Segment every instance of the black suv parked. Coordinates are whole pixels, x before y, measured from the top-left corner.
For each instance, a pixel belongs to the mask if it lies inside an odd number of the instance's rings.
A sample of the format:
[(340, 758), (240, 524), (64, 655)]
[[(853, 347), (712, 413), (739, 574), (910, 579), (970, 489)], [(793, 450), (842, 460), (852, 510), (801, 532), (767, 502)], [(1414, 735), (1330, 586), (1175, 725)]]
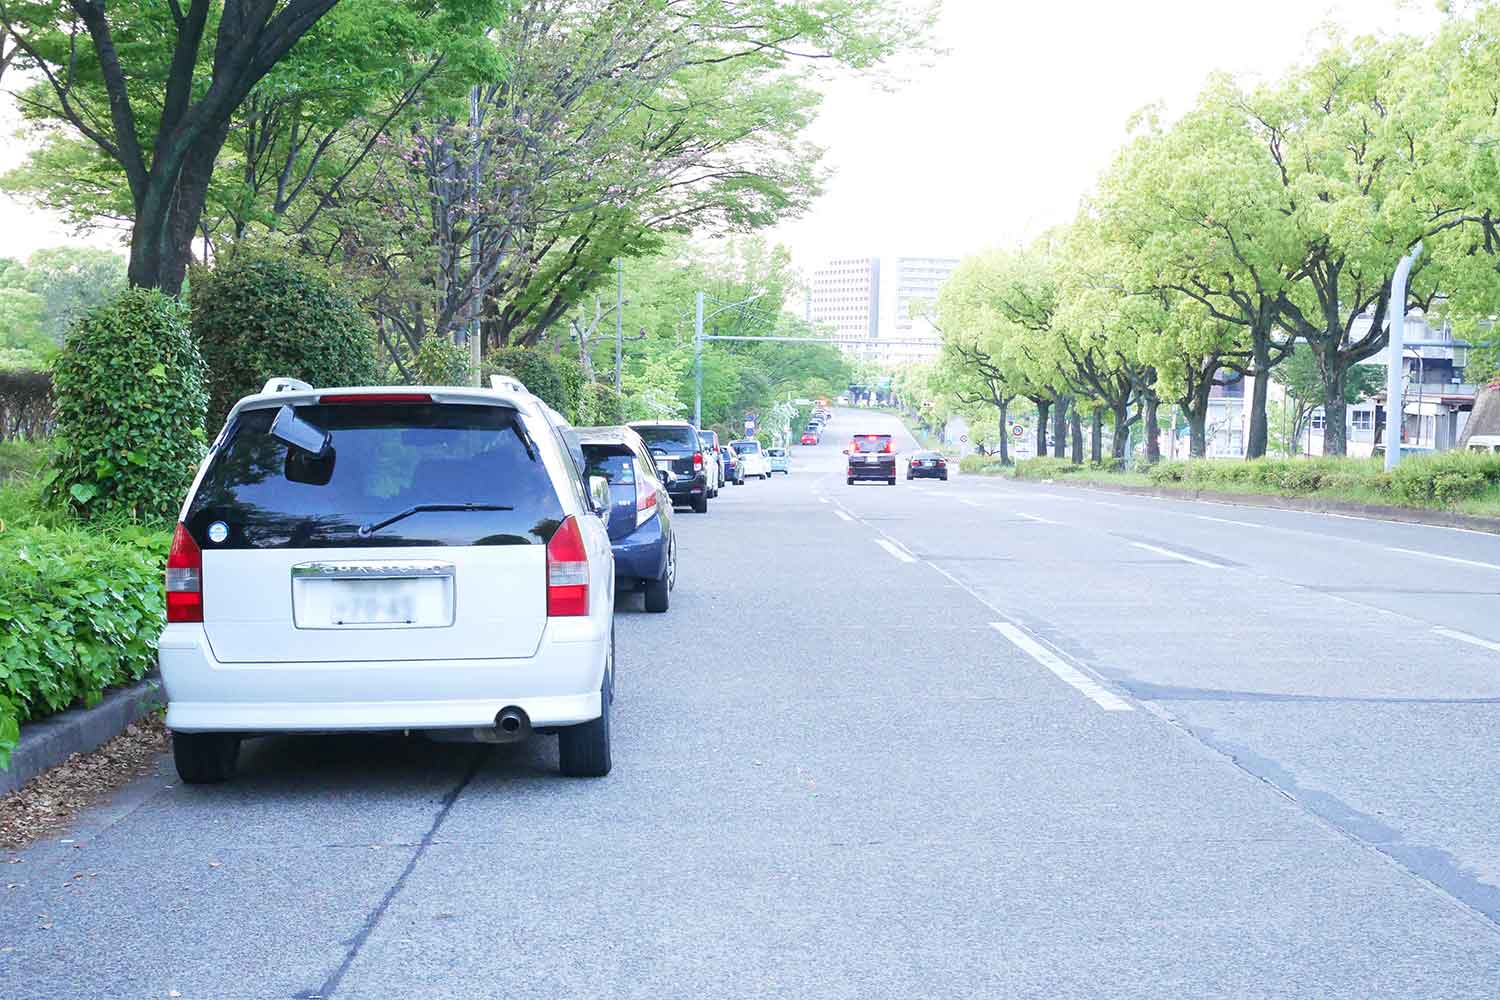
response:
[(710, 485), (709, 456), (704, 453), (697, 427), (687, 421), (642, 421), (627, 425), (639, 434), (651, 451), (674, 505), (690, 505), (695, 513), (707, 513)]

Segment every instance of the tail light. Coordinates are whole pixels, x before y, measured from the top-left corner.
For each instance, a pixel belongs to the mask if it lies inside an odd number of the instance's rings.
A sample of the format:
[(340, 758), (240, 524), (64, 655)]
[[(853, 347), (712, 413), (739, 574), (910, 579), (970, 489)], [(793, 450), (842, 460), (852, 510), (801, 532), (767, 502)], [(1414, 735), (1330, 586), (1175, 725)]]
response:
[(888, 439), (884, 444), (884, 445), (882, 450), (886, 453), (893, 453), (893, 443)]
[(637, 494), (636, 513), (636, 523), (637, 527), (642, 525), (657, 513), (658, 507), (657, 495), (653, 489), (641, 494)]
[(702, 470), (704, 463), (703, 453), (700, 451), (693, 454), (693, 466), (695, 472)]
[(575, 516), (568, 516), (559, 527), (547, 545), (547, 597), (549, 617), (584, 616), (588, 614), (589, 594), (589, 568), (581, 531)]
[(202, 560), (200, 548), (182, 523), (177, 523), (171, 545), (165, 571), (166, 615), (168, 623), (194, 623), (203, 621), (202, 584)]

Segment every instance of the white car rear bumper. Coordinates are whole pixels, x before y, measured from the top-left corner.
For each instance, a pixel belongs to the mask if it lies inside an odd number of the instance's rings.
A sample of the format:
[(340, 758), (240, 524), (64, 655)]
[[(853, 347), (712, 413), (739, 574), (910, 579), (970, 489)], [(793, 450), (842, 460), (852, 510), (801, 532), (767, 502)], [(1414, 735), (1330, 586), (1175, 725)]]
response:
[(499, 710), (515, 705), (526, 712), (533, 727), (573, 725), (600, 717), (600, 693), (609, 645), (608, 632), (597, 636), (587, 619), (550, 622), (535, 656), (523, 659), (497, 659), (299, 663), (219, 663), (200, 625), (168, 625), (160, 638), (158, 659), (168, 702), (167, 727), (178, 731), (284, 732), (467, 728), (492, 726)]

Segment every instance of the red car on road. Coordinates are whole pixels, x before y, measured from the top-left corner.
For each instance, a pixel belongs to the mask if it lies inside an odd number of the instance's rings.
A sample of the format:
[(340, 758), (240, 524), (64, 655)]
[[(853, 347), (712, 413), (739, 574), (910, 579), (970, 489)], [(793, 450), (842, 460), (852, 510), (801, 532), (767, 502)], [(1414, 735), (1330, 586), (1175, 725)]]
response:
[(803, 434), (800, 443), (803, 445), (814, 445), (818, 444), (818, 437), (815, 433), (808, 431)]

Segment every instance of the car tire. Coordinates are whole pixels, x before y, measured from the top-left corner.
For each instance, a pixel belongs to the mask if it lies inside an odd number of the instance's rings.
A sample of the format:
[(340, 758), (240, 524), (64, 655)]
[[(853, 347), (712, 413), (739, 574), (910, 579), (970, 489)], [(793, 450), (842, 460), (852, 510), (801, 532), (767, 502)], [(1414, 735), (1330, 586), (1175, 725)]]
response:
[(225, 733), (185, 733), (173, 732), (173, 751), (175, 767), (181, 780), (188, 784), (208, 784), (221, 783), (235, 777), (241, 740), (237, 735)]
[(668, 565), (662, 577), (645, 581), (644, 594), (644, 608), (648, 613), (666, 613), (670, 606), (670, 592), (672, 588), (675, 568), (675, 553), (669, 549)]
[(912, 481), (914, 477), (913, 476), (912, 474), (908, 473), (905, 477), (907, 481)]
[(887, 479), (888, 485), (895, 486), (897, 482), (896, 477), (893, 476)]
[(601, 713), (599, 717), (588, 722), (559, 729), (559, 756), (561, 773), (568, 777), (602, 777), (607, 775), (611, 768), (610, 727), (610, 710), (612, 699), (612, 664), (601, 690)]
[(853, 477), (849, 477), (845, 480), (847, 485), (853, 485), (855, 481)]
[(944, 482), (948, 481), (948, 476), (945, 472), (941, 477), (941, 481), (945, 481)]
[(691, 504), (692, 509), (695, 513), (702, 514), (706, 514), (708, 509), (708, 500), (707, 496), (700, 496), (692, 499)]

